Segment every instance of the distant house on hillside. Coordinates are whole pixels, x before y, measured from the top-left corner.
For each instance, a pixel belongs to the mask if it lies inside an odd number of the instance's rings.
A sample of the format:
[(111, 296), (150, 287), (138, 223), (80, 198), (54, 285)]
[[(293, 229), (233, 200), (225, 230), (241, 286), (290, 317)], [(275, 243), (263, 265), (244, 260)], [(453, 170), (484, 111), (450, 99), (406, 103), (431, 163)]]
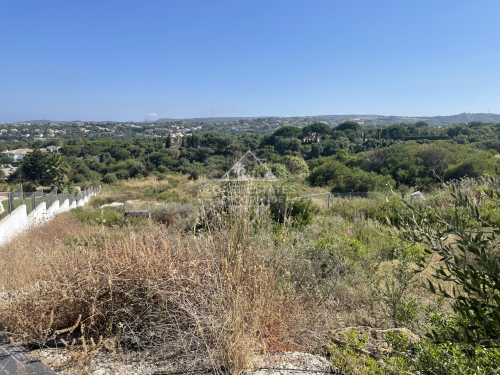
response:
[(31, 149), (15, 149), (17, 150), (5, 151), (1, 153), (6, 157), (13, 159), (15, 161), (22, 161), (25, 155), (34, 151)]
[(57, 152), (60, 148), (61, 147), (53, 146), (50, 146), (46, 147), (46, 150), (49, 152)]

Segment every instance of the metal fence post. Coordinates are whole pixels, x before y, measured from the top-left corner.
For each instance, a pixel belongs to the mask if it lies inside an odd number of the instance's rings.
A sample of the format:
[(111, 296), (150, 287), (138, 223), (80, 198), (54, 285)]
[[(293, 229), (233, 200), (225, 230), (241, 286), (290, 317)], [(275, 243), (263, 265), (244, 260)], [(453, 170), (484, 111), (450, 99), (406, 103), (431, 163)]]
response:
[(8, 206), (9, 216), (12, 212), (11, 203), (11, 192), (9, 192), (8, 195)]
[(21, 186), (21, 204), (24, 205), (25, 205), (24, 192), (23, 193), (22, 183)]
[(331, 196), (331, 192), (328, 196), (328, 209), (330, 209)]

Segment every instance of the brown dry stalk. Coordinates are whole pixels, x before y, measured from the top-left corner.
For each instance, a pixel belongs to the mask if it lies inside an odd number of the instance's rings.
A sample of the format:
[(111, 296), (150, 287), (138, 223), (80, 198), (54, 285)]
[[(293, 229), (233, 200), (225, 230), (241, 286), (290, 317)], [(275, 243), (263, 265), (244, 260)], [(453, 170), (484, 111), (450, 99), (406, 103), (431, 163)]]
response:
[[(0, 319), (9, 333), (19, 342), (39, 343), (62, 338), (69, 352), (75, 351), (71, 361), (88, 362), (97, 352), (106, 349), (115, 353), (117, 346), (111, 340), (127, 345), (160, 349), (162, 353), (176, 353), (187, 358), (205, 359), (205, 366), (230, 369), (236, 373), (247, 368), (253, 355), (258, 352), (304, 349), (307, 345), (305, 337), (307, 319), (301, 297), (294, 294), (283, 295), (278, 292), (276, 275), (266, 254), (268, 248), (254, 248), (248, 240), (255, 235), (255, 230), (241, 221), (212, 228), (210, 237), (187, 235), (172, 227), (141, 228), (113, 230), (102, 227), (82, 228), (69, 220), (70, 215), (61, 215), (44, 227), (35, 228), (0, 250), (16, 266), (3, 265), (0, 269), (0, 285), (7, 293), (7, 303), (0, 305)], [(79, 329), (82, 349), (75, 349), (75, 333)]]

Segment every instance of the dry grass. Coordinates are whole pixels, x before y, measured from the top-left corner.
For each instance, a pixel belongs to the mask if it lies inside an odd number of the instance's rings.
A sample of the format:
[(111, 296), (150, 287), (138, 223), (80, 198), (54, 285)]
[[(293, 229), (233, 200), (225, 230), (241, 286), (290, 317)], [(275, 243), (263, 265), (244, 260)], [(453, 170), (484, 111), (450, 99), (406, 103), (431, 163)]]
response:
[[(6, 330), (18, 343), (43, 343), (63, 339), (69, 343), (74, 339), (85, 340), (102, 349), (112, 341), (123, 348), (152, 349), (158, 357), (175, 356), (188, 366), (205, 367), (238, 373), (248, 367), (252, 356), (264, 351), (307, 350), (313, 342), (311, 332), (321, 328), (306, 310), (300, 295), (281, 293), (272, 244), (262, 243), (256, 247), (248, 240), (256, 237), (256, 229), (238, 218), (233, 226), (210, 227), (210, 235), (197, 236), (189, 235), (173, 226), (126, 227), (121, 229), (101, 227), (84, 227), (73, 221), (71, 214), (63, 214), (47, 225), (32, 229), (0, 249), (0, 258), (8, 260), (0, 267), (0, 288), (5, 294), (7, 302), (0, 305), (0, 318)], [(71, 357), (89, 361), (89, 355)]]
[[(0, 250), (0, 291), (7, 298), (5, 303), (0, 302), (0, 320), (14, 340), (23, 343), (43, 343), (64, 339), (68, 346), (67, 360), (57, 366), (79, 366), (86, 369), (93, 357), (102, 351), (128, 352), (138, 349), (159, 361), (175, 362), (177, 370), (208, 369), (239, 374), (249, 367), (254, 356), (267, 352), (301, 351), (316, 352), (326, 341), (325, 333), (330, 329), (361, 325), (380, 326), (385, 312), (372, 293), (369, 277), (381, 249), (369, 249), (369, 255), (356, 258), (344, 240), (356, 236), (357, 226), (366, 225), (364, 218), (356, 219), (351, 225), (340, 217), (328, 217), (301, 231), (283, 226), (277, 227), (264, 216), (253, 222), (235, 212), (209, 209), (198, 221), (194, 232), (193, 218), (199, 210), (195, 206), (177, 203), (162, 204), (154, 214), (155, 219), (112, 226), (77, 221), (77, 211), (59, 215), (50, 223), (28, 230)], [(155, 185), (153, 180), (129, 180), (105, 189), (98, 199), (113, 201), (129, 197)], [(200, 187), (200, 182), (187, 181), (177, 189), (187, 196)], [(322, 247), (318, 241), (320, 237), (332, 241)], [(314, 198), (326, 204), (327, 195)], [(85, 345), (71, 346), (73, 339)], [(92, 205), (87, 205), (84, 212), (92, 212)], [(382, 247), (374, 240), (369, 240), (374, 247)], [(316, 192), (305, 188), (299, 194)], [(388, 263), (378, 270), (381, 274)]]

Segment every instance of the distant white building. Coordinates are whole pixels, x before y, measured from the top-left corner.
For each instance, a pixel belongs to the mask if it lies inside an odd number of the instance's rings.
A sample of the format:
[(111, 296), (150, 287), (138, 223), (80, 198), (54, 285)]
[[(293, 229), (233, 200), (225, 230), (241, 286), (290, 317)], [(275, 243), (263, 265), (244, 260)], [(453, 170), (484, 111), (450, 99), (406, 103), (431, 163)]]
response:
[(22, 161), (25, 155), (34, 151), (31, 149), (15, 149), (17, 150), (5, 151), (1, 153), (6, 157), (13, 159), (15, 161)]
[(46, 150), (49, 152), (56, 152), (61, 148), (57, 146), (49, 146), (45, 148), (47, 149)]

